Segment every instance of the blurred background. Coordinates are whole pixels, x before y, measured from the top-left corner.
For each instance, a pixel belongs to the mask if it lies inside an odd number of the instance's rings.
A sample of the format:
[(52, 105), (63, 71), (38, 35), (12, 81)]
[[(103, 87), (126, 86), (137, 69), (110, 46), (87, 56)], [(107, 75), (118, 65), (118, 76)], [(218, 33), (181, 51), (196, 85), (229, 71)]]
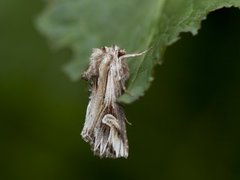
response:
[(82, 140), (79, 134), (83, 126), (86, 107), (88, 100), (88, 88), (86, 83), (81, 81), (73, 82), (61, 71), (62, 67), (67, 61), (71, 54), (68, 50), (53, 52), (46, 40), (35, 28), (34, 21), (44, 7), (44, 2), (39, 0), (0, 0), (0, 148), (0, 180), (48, 180), (136, 179), (191, 180), (240, 180), (240, 174), (240, 80), (240, 12), (237, 8), (223, 9), (211, 13), (202, 24), (202, 28), (197, 36), (193, 37), (187, 33), (181, 34), (182, 39), (167, 50), (164, 65), (155, 68), (155, 79), (151, 87), (141, 99), (130, 105), (125, 106), (126, 115), (133, 126), (127, 126), (130, 149), (130, 154), (128, 160), (122, 159), (113, 160), (96, 158), (90, 150), (89, 145)]

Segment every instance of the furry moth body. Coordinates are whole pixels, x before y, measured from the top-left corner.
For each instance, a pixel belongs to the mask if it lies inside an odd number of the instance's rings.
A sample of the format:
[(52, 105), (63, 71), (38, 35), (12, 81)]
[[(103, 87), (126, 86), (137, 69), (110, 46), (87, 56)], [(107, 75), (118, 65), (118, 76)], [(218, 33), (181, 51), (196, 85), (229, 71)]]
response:
[(115, 45), (111, 47), (104, 47), (100, 49), (94, 48), (90, 58), (90, 63), (88, 69), (83, 73), (82, 78), (86, 80), (90, 83), (90, 91), (91, 93), (89, 103), (87, 109), (84, 126), (81, 135), (84, 140), (89, 143), (95, 155), (102, 157), (113, 158), (117, 158), (121, 157), (128, 158), (128, 141), (126, 131), (126, 124), (125, 126), (126, 118), (123, 109), (117, 102), (117, 98), (122, 95), (125, 89), (125, 82), (129, 76), (129, 69), (125, 60), (130, 57), (140, 56), (148, 51), (134, 54), (128, 54), (122, 49)]

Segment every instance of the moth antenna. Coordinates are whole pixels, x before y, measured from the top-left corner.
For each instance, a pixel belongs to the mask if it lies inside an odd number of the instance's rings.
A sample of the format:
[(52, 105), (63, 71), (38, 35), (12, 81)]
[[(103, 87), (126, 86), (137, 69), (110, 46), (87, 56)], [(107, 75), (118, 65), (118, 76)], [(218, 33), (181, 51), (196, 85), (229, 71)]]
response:
[(122, 56), (119, 58), (120, 60), (131, 57), (137, 57), (142, 55), (146, 53), (152, 49), (152, 47), (150, 47), (150, 48), (142, 52), (138, 53), (127, 54)]

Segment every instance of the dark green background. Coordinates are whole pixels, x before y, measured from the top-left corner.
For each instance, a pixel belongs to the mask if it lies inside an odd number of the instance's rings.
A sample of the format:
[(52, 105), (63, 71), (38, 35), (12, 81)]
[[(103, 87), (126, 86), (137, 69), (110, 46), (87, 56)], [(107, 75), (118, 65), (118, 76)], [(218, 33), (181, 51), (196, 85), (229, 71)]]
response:
[(134, 179), (192, 180), (240, 180), (240, 174), (240, 73), (240, 11), (236, 9), (223, 9), (210, 14), (207, 20), (203, 22), (199, 35), (193, 37), (189, 34), (182, 34), (182, 39), (167, 50), (165, 57), (165, 63), (154, 70), (155, 80), (145, 96), (136, 102), (125, 107), (127, 118), (133, 125), (127, 127), (130, 147), (130, 155), (128, 159), (107, 160), (94, 157), (87, 143), (82, 140), (79, 135), (83, 124), (88, 98), (88, 88), (86, 82), (71, 82), (61, 69), (70, 57), (70, 52), (66, 50), (55, 52), (50, 50), (50, 46), (35, 28), (34, 21), (44, 6), (44, 2), (39, 0), (0, 0), (0, 7), (0, 144), (0, 163), (0, 179), (7, 180), (49, 180)]

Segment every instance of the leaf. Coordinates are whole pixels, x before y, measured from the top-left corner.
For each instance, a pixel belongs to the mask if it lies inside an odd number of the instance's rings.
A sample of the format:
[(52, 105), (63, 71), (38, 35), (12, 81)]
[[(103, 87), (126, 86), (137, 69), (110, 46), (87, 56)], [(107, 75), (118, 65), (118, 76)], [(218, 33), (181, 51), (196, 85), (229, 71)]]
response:
[(47, 36), (56, 48), (70, 48), (74, 54), (71, 62), (65, 66), (65, 70), (73, 80), (77, 80), (88, 65), (91, 49), (95, 47), (108, 46), (115, 44), (126, 49), (129, 53), (142, 51), (149, 47), (153, 47), (151, 51), (145, 56), (129, 60), (130, 72), (131, 72), (127, 87), (127, 92), (118, 100), (125, 103), (130, 103), (134, 101), (144, 94), (145, 90), (149, 88), (150, 83), (153, 79), (152, 72), (155, 65), (162, 62), (164, 52), (168, 46), (177, 41), (181, 32), (190, 32), (195, 36), (200, 28), (201, 21), (205, 19), (208, 13), (217, 9), (224, 7), (240, 7), (240, 0), (150, 0), (146, 1), (140, 0), (100, 0), (57, 0), (50, 1), (47, 7), (37, 21), (38, 29)]

